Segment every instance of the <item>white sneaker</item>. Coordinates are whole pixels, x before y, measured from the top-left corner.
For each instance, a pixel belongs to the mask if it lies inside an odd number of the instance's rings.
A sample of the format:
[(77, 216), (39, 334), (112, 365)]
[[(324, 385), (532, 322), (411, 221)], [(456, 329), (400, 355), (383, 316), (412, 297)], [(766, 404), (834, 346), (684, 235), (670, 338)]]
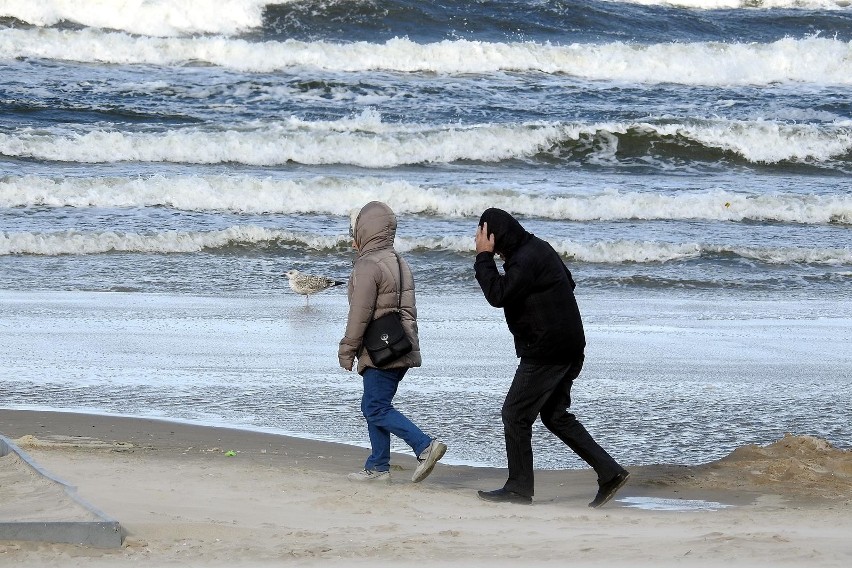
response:
[(430, 474), (438, 460), (442, 458), (447, 449), (447, 445), (437, 439), (433, 439), (430, 444), (418, 457), (420, 463), (416, 469), (412, 477), (412, 482), (420, 482)]
[(366, 470), (367, 469), (357, 472), (348, 474), (347, 478), (351, 481), (356, 482), (377, 482), (390, 483), (391, 479), (390, 472), (386, 471)]

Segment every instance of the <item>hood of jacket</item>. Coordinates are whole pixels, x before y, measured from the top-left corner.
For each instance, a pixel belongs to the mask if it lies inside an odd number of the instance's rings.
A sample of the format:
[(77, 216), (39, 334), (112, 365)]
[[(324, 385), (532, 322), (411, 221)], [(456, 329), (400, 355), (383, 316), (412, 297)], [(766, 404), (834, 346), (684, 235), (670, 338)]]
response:
[(397, 219), (391, 208), (382, 202), (374, 201), (365, 205), (357, 215), (353, 223), (353, 235), (360, 256), (379, 250), (393, 247), (397, 225)]
[(495, 241), (495, 252), (503, 254), (507, 258), (512, 255), (518, 247), (531, 237), (530, 233), (526, 231), (514, 217), (505, 211), (497, 208), (489, 208), (484, 211), (479, 221), (479, 226), (488, 223), (488, 233), (494, 235)]

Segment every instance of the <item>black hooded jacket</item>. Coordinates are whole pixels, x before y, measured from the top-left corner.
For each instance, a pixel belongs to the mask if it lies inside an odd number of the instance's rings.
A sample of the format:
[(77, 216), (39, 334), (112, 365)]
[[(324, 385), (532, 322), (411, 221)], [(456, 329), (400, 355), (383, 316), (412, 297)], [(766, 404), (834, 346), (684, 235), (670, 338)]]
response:
[(503, 307), (509, 329), (513, 335), (517, 356), (531, 363), (570, 363), (585, 351), (585, 339), (581, 318), (574, 294), (575, 283), (569, 271), (558, 254), (548, 243), (525, 230), (516, 219), (503, 210), (490, 208), (483, 213), (478, 225), (488, 222), (488, 234), (494, 234), (496, 251), (505, 257), (504, 276), (499, 273), (492, 253), (484, 252), (477, 255), (474, 267), (476, 278), (487, 300), (493, 307)]

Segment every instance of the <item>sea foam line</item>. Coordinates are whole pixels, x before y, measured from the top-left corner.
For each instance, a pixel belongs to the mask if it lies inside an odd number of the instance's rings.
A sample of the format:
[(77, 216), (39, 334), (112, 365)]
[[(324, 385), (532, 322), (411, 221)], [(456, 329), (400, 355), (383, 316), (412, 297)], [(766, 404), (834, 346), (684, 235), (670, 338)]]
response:
[(303, 235), (284, 230), (276, 230), (253, 226), (234, 226), (223, 230), (203, 231), (170, 231), (146, 234), (119, 231), (87, 232), (72, 230), (57, 232), (14, 232), (0, 233), (0, 255), (22, 254), (52, 256), (101, 254), (111, 252), (156, 253), (170, 254), (175, 253), (191, 253), (211, 249), (270, 242), (291, 243), (317, 250), (332, 249), (341, 245), (349, 237), (343, 235), (331, 236)]
[[(232, 35), (263, 27), (263, 10), (266, 5), (285, 4), (299, 0), (182, 0), (178, 2), (171, 0), (137, 0), (107, 1), (55, 0), (4, 0), (0, 5), (0, 17), (10, 17), (35, 26), (48, 27), (64, 22), (71, 22), (88, 27), (123, 31), (135, 34), (161, 37), (202, 34)], [(844, 10), (850, 6), (850, 0), (734, 0), (616, 0), (621, 2), (651, 6), (667, 6), (700, 10), (745, 9), (755, 10), (766, 9)]]
[(295, 119), (287, 123), (246, 125), (237, 130), (212, 131), (193, 127), (159, 133), (133, 133), (105, 130), (47, 134), (37, 130), (23, 129), (13, 134), (0, 134), (0, 155), (74, 162), (100, 163), (118, 161), (170, 162), (208, 164), (233, 162), (254, 165), (281, 165), (291, 162), (314, 165), (341, 164), (380, 168), (422, 163), (449, 163), (460, 160), (498, 161), (537, 154), (555, 144), (566, 128), (558, 125), (531, 126), (518, 128), (512, 125), (491, 125), (467, 127), (441, 126), (430, 128), (372, 124), (371, 120), (350, 120), (310, 123)]
[(46, 132), (42, 129), (21, 128), (10, 133), (0, 133), (0, 155), (56, 161), (99, 163), (119, 161), (166, 162), (202, 164), (233, 163), (267, 166), (281, 165), (291, 162), (313, 165), (344, 164), (372, 168), (389, 168), (403, 165), (454, 162), (462, 160), (489, 162), (532, 159), (541, 154), (569, 154), (562, 159), (571, 159), (571, 151), (590, 152), (597, 161), (616, 162), (621, 136), (664, 142), (659, 152), (676, 151), (678, 146), (700, 145), (715, 151), (733, 152), (754, 163), (827, 161), (846, 157), (852, 150), (852, 120), (821, 124), (801, 124), (759, 120), (695, 119), (680, 121), (672, 118), (641, 122), (575, 123), (549, 122), (465, 125), (424, 125), (384, 123), (376, 112), (369, 109), (358, 116), (329, 121), (308, 122), (297, 118), (276, 122), (252, 122), (228, 129), (193, 127), (143, 133), (82, 127)]
[(157, 176), (146, 178), (53, 178), (30, 176), (0, 178), (0, 207), (61, 207), (140, 208), (162, 206), (188, 211), (223, 211), (251, 214), (319, 214), (347, 216), (351, 210), (375, 199), (388, 203), (398, 214), (423, 214), (454, 218), (477, 218), (487, 207), (497, 207), (523, 217), (575, 221), (636, 219), (643, 220), (672, 220), (701, 219), (719, 221), (753, 220), (808, 224), (852, 224), (852, 195), (815, 195), (791, 193), (756, 194), (726, 190), (697, 190), (672, 193), (609, 190), (592, 194), (562, 195), (529, 194), (506, 187), (426, 186), (402, 180), (387, 180), (369, 177), (314, 177), (305, 179), (285, 180), (247, 176)]
[[(270, 243), (316, 250), (348, 252), (351, 240), (348, 235), (317, 235), (248, 225), (231, 227), (221, 230), (191, 232), (171, 231), (147, 234), (111, 231), (101, 232), (82, 232), (74, 230), (42, 233), (34, 232), (0, 232), (0, 255), (41, 255), (45, 256), (101, 254), (112, 252), (173, 254)], [(732, 247), (694, 243), (674, 243), (627, 240), (601, 241), (586, 243), (563, 239), (549, 241), (557, 252), (566, 258), (581, 262), (598, 263), (661, 263), (694, 259), (707, 255), (732, 254), (770, 264), (852, 265), (852, 248)], [(471, 236), (442, 236), (438, 237), (396, 237), (395, 246), (401, 252), (447, 251), (470, 254), (476, 250)]]
[(306, 42), (296, 40), (257, 42), (219, 37), (155, 38), (86, 29), (77, 31), (39, 28), (35, 30), (0, 29), (0, 59), (29, 58), (128, 65), (148, 65), (169, 66), (204, 63), (248, 72), (272, 72), (304, 67), (340, 72), (388, 71), (451, 74), (485, 74), (503, 71), (563, 74), (595, 80), (656, 84), (660, 82), (701, 85), (763, 85), (771, 83), (801, 82), (843, 85), (852, 84), (847, 62), (852, 56), (852, 43), (824, 37), (786, 38), (769, 43), (722, 43), (714, 42), (642, 44), (623, 43), (558, 45), (549, 43), (523, 42), (508, 43), (455, 40), (419, 44), (406, 38), (395, 38), (383, 43), (355, 42), (350, 43)]
[(284, 4), (291, 0), (179, 0), (128, 0), (116, 1), (110, 0), (92, 1), (70, 0), (6, 0), (0, 4), (0, 17), (11, 17), (32, 25), (46, 27), (65, 22), (71, 22), (89, 27), (126, 31), (135, 34), (154, 36), (172, 36), (204, 33), (230, 35), (263, 26), (263, 6), (270, 4)]

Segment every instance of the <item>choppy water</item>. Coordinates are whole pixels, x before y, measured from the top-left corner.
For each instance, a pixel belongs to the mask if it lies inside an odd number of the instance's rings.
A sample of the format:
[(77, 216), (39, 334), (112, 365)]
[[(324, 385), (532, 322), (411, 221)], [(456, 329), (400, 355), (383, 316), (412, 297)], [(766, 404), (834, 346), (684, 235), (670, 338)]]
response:
[[(50, 0), (37, 3), (0, 1), (0, 289), (12, 292), (129, 292), (176, 297), (253, 298), (301, 303), (286, 290), (280, 274), (290, 268), (345, 278), (352, 259), (347, 236), (349, 211), (375, 198), (388, 202), (400, 216), (398, 246), (412, 263), (421, 296), (476, 301), (471, 272), (474, 223), (484, 208), (497, 205), (518, 215), (527, 228), (550, 241), (570, 265), (582, 293), (595, 297), (716, 301), (727, 313), (750, 301), (778, 302), (775, 317), (786, 317), (787, 300), (843, 305), (852, 298), (852, 90), (852, 6), (843, 0), (712, 0), (413, 2), (398, 0), (206, 1), (97, 4)], [(17, 404), (66, 405), (22, 394), (11, 398)], [(109, 393), (99, 391), (86, 407), (108, 406)], [(148, 386), (161, 394), (173, 392), (150, 376)], [(59, 377), (76, 389), (79, 376)], [(331, 367), (335, 341), (329, 341)]]

